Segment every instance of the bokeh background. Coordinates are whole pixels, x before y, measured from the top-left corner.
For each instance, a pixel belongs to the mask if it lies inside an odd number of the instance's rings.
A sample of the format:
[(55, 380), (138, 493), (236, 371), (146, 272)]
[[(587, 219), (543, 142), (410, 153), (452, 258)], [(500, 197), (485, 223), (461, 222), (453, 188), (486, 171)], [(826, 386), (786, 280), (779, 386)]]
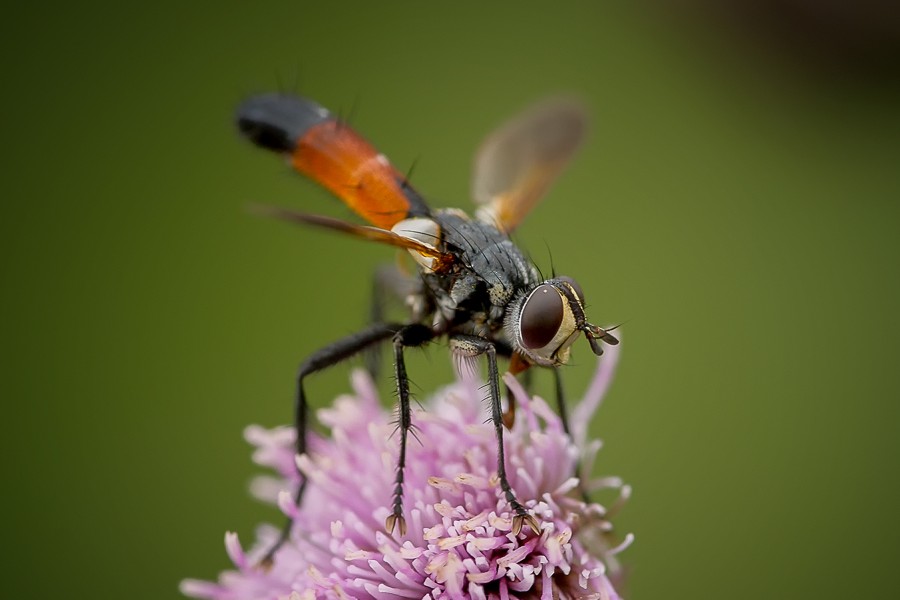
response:
[[(289, 421), (294, 370), (305, 354), (365, 323), (371, 269), (393, 255), (384, 248), (248, 216), (245, 205), (264, 201), (342, 217), (348, 211), (274, 159), (240, 142), (231, 123), (234, 106), (251, 92), (296, 88), (345, 115), (403, 170), (416, 162), (412, 181), (438, 206), (467, 206), (471, 158), (482, 136), (503, 119), (541, 96), (567, 90), (583, 97), (595, 118), (589, 144), (516, 236), (538, 261), (580, 279), (598, 323), (626, 322), (621, 370), (593, 428), (606, 441), (597, 472), (625, 477), (635, 492), (617, 524), (637, 538), (622, 558), (631, 571), (628, 598), (886, 598), (896, 593), (900, 372), (898, 368), (900, 223), (898, 23), (888, 2), (645, 2), (385, 3), (77, 3), (10, 7), (4, 16), (3, 59), (2, 359), (5, 598), (176, 598), (181, 577), (211, 578), (228, 565), (221, 540), (228, 529), (250, 541), (255, 524), (278, 516), (249, 497), (246, 484), (255, 472), (241, 430), (249, 423), (273, 425)], [(409, 366), (425, 391), (451, 377), (445, 350), (437, 346)], [(311, 392), (321, 405), (349, 387), (343, 366), (312, 381)], [(579, 344), (567, 386), (577, 396), (593, 371), (594, 358)]]

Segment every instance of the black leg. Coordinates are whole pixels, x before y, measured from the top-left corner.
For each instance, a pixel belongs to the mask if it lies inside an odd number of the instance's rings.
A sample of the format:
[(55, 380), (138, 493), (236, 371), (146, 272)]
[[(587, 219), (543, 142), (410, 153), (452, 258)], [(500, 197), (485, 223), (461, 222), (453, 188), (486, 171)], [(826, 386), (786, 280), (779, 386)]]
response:
[(529, 396), (533, 394), (534, 380), (533, 374), (535, 370), (529, 369), (522, 373), (521, 378), (522, 385), (524, 389), (529, 395)]
[[(297, 376), (294, 408), (296, 435), (296, 451), (299, 456), (306, 452), (306, 434), (308, 430), (308, 405), (303, 383), (305, 377), (338, 363), (390, 337), (405, 327), (401, 324), (379, 323), (337, 341), (315, 352), (300, 365)], [(265, 567), (271, 565), (274, 555), (290, 536), (293, 520), (289, 518), (283, 528), (278, 540), (262, 559), (261, 565)], [(294, 498), (299, 507), (307, 484), (306, 478), (301, 473), (301, 483)]]
[(407, 326), (396, 333), (393, 339), (394, 356), (399, 405), (398, 410), (398, 427), (400, 434), (400, 447), (393, 494), (392, 512), (387, 518), (385, 524), (386, 531), (390, 534), (397, 527), (401, 536), (406, 534), (406, 522), (403, 516), (403, 491), (407, 441), (409, 431), (411, 427), (411, 417), (409, 381), (406, 371), (403, 348), (420, 346), (430, 341), (434, 336), (433, 332), (428, 326), (416, 324)]
[(528, 513), (523, 505), (517, 500), (508, 480), (505, 465), (505, 455), (503, 439), (503, 416), (500, 398), (499, 375), (497, 363), (497, 352), (495, 346), (486, 339), (474, 336), (459, 335), (451, 338), (450, 342), (452, 350), (468, 356), (486, 355), (488, 363), (488, 382), (490, 391), (491, 409), (491, 416), (498, 444), (498, 476), (504, 496), (515, 514), (512, 526), (512, 532), (517, 536), (525, 523), (536, 533), (540, 533), (540, 527), (536, 518)]
[[(506, 386), (507, 406), (507, 410), (503, 415), (503, 422), (505, 427), (511, 431), (515, 423), (515, 419), (517, 404), (513, 393), (509, 386)], [(529, 396), (532, 394), (533, 380), (533, 369), (527, 369), (519, 375), (513, 374), (520, 379), (523, 388)]]
[(553, 369), (556, 397), (558, 410), (565, 433), (571, 437), (571, 432), (568, 420), (563, 383), (559, 367)]
[[(506, 344), (494, 343), (497, 356), (510, 359), (509, 372), (518, 377), (520, 373), (523, 375), (523, 386), (526, 391), (530, 393), (532, 379), (531, 375), (532, 371), (528, 368), (528, 364), (523, 361), (520, 356), (515, 354), (512, 349), (505, 345)], [(507, 409), (503, 416), (503, 420), (504, 426), (510, 430), (514, 427), (517, 404), (513, 393), (509, 386), (505, 386), (506, 390), (507, 405)]]
[[(571, 438), (571, 431), (568, 419), (567, 409), (562, 378), (559, 368), (553, 369), (558, 410), (565, 433)], [(578, 479), (578, 490), (584, 502), (588, 503), (592, 502), (585, 486), (585, 481), (582, 472), (582, 466), (580, 458), (575, 465), (575, 474)]]

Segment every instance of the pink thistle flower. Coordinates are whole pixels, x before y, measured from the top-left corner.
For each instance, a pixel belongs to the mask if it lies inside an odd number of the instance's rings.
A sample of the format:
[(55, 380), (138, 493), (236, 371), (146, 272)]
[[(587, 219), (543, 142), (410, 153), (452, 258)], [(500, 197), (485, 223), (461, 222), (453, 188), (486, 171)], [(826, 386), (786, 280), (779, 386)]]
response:
[(332, 432), (330, 438), (311, 436), (308, 455), (296, 457), (296, 463), (310, 481), (300, 508), (291, 501), (299, 479), (294, 466), (294, 429), (285, 427), (266, 430), (257, 426), (248, 427), (244, 437), (255, 446), (254, 461), (278, 472), (278, 477), (258, 477), (251, 487), (255, 496), (277, 503), (285, 514), (295, 518), (291, 539), (279, 550), (269, 570), (256, 565), (279, 536), (276, 527), (261, 526), (252, 550), (246, 554), (234, 533), (225, 534), (226, 550), (236, 569), (221, 573), (218, 583), (184, 580), (180, 590), (188, 596), (218, 600), (274, 600), (426, 598), (468, 599), (557, 598), (620, 599), (612, 584), (619, 570), (615, 555), (632, 542), (630, 533), (618, 546), (612, 542), (610, 516), (631, 490), (614, 476), (588, 483), (585, 489), (615, 488), (620, 494), (611, 509), (581, 501), (576, 466), (589, 473), (600, 442), (587, 440), (587, 424), (610, 384), (618, 354), (612, 346), (602, 360), (585, 397), (574, 410), (572, 438), (565, 434), (560, 417), (539, 397), (530, 398), (512, 376), (504, 378), (519, 405), (515, 426), (505, 437), (509, 480), (517, 496), (541, 522), (540, 534), (525, 528), (516, 536), (512, 534), (512, 515), (499, 490), (496, 469), (496, 441), (482, 403), (482, 391), (468, 378), (437, 392), (413, 417), (420, 443), (408, 447), (404, 500), (408, 529), (404, 536), (386, 534), (383, 529), (393, 486), (397, 449), (393, 416), (381, 406), (370, 378), (360, 370), (353, 375), (354, 396), (340, 396), (332, 407), (318, 411), (319, 420)]

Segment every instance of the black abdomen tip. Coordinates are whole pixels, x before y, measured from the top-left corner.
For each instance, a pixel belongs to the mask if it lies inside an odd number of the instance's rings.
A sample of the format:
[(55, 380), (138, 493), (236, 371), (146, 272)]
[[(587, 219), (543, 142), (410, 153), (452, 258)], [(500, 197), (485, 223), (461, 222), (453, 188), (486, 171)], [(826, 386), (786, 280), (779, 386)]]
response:
[(278, 152), (292, 152), (297, 143), (310, 128), (324, 121), (331, 119), (330, 113), (315, 102), (302, 97), (273, 93), (251, 97), (240, 104), (236, 112), (236, 123), (240, 132), (255, 144), (266, 149)]

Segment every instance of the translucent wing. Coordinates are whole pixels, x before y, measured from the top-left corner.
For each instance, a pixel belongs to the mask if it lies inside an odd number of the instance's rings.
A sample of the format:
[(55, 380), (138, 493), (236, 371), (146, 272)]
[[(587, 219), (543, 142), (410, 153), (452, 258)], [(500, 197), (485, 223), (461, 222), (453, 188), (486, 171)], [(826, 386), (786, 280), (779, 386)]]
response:
[(533, 208), (574, 155), (585, 135), (588, 121), (584, 107), (572, 98), (554, 98), (533, 106), (503, 125), (485, 140), (476, 156), (472, 186), (473, 198), (479, 206), (477, 213), (478, 219), (495, 224), (505, 231), (512, 231)]
[(375, 227), (353, 224), (330, 217), (303, 213), (282, 207), (262, 206), (252, 206), (251, 210), (260, 215), (273, 217), (290, 222), (318, 226), (352, 235), (359, 238), (413, 251), (428, 259), (432, 259), (428, 264), (433, 272), (446, 272), (453, 264), (456, 259), (454, 254), (443, 252), (431, 245), (416, 239), (387, 230)]

